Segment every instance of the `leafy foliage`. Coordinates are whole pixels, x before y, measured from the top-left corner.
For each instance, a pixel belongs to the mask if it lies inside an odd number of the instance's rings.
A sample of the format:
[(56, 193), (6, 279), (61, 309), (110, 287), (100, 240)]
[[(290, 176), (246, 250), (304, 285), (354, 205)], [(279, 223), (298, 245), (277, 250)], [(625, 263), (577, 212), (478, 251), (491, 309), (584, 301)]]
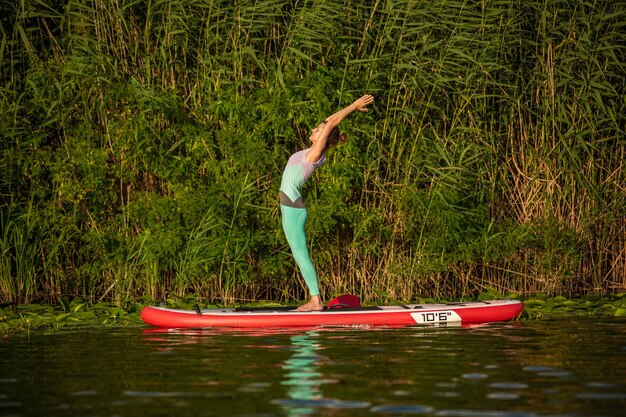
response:
[(152, 299), (187, 295), (225, 302), (250, 299), (300, 299), (304, 293), (281, 230), (277, 200), (281, 172), (290, 153), (307, 146), (308, 129), (364, 92), (377, 96), (371, 113), (352, 116), (341, 124), (351, 141), (328, 154), (329, 161), (306, 187), (309, 241), (326, 296), (347, 290), (365, 299), (468, 296), (482, 293), (487, 286), (522, 294), (541, 292), (570, 295), (613, 292), (626, 286), (626, 219), (624, 114), (625, 10), (618, 2), (565, 0), (519, 2), (499, 0), (471, 3), (460, 1), (329, 2), (160, 0), (156, 1), (26, 0), (2, 3), (0, 55), (0, 154), (0, 302), (16, 303), (76, 296), (120, 304), (147, 294)]

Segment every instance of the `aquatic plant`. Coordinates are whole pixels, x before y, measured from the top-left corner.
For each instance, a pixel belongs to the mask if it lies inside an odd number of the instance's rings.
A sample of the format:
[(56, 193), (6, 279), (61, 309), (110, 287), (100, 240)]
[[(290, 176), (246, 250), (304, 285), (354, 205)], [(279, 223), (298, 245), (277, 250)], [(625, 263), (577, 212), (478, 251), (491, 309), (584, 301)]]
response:
[[(91, 304), (81, 297), (70, 301), (63, 298), (53, 305), (30, 304), (9, 308), (0, 308), (0, 335), (5, 337), (26, 332), (95, 327), (145, 327), (139, 314), (144, 305), (149, 305), (150, 301), (126, 303), (122, 306), (111, 302), (99, 302)], [(565, 317), (592, 318), (605, 318), (614, 317), (620, 320), (626, 316), (626, 294), (622, 293), (603, 298), (591, 295), (576, 299), (570, 299), (560, 296), (552, 297), (539, 293), (524, 300), (524, 311), (518, 320), (525, 321), (551, 320)], [(192, 310), (197, 306), (204, 308), (231, 307), (281, 307), (295, 304), (268, 302), (251, 302), (222, 305), (199, 303), (195, 296), (169, 298), (162, 301), (161, 306), (180, 309)], [(482, 300), (502, 299), (506, 297), (493, 290), (481, 294), (478, 298)], [(418, 302), (426, 304), (438, 301), (468, 301), (468, 298), (447, 300), (436, 300), (422, 297)], [(400, 305), (404, 303), (396, 300), (386, 300), (385, 305)], [(507, 294), (507, 297), (518, 297), (513, 294)]]

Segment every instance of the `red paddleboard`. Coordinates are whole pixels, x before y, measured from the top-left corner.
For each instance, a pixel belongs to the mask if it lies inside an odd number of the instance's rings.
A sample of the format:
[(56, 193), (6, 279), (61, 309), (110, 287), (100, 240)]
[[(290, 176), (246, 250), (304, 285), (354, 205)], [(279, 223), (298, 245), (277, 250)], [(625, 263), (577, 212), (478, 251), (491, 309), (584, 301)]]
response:
[(513, 320), (521, 314), (524, 305), (518, 300), (501, 300), (477, 302), (460, 302), (440, 304), (414, 304), (395, 306), (362, 307), (351, 298), (331, 305), (326, 310), (314, 312), (296, 312), (294, 307), (265, 308), (211, 309), (182, 310), (148, 306), (141, 311), (141, 318), (148, 325), (163, 328), (210, 328), (219, 327), (242, 328), (266, 328), (318, 326), (395, 326), (455, 324), (459, 325), (478, 324)]

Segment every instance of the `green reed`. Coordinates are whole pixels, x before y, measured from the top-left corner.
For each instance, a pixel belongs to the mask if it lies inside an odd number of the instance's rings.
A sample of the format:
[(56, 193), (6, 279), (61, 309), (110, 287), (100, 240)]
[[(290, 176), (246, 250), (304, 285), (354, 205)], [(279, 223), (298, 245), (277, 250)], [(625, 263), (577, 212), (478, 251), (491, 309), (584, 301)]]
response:
[(152, 299), (191, 295), (208, 300), (301, 299), (305, 293), (282, 233), (276, 199), (281, 172), (290, 153), (306, 145), (309, 127), (366, 91), (377, 96), (372, 112), (353, 116), (342, 124), (351, 141), (328, 154), (329, 161), (306, 187), (309, 242), (326, 296), (351, 291), (366, 300), (477, 295), (487, 287), (522, 294), (541, 292), (570, 295), (624, 291), (626, 283), (626, 195), (624, 191), (624, 8), (618, 2), (566, 0), (534, 1), (374, 1), (76, 0), (53, 2), (27, 0), (3, 6), (0, 51), (0, 126), (2, 133), (0, 302), (79, 296), (123, 302), (146, 295)]

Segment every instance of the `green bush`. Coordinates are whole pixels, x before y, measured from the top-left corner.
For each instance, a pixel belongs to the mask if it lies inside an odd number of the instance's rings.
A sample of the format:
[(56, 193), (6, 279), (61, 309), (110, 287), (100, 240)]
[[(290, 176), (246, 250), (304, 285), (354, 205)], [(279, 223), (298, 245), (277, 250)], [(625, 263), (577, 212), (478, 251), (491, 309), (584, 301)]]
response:
[(141, 297), (195, 296), (208, 300), (301, 299), (305, 294), (281, 230), (277, 198), (281, 173), (289, 154), (306, 146), (309, 128), (365, 92), (377, 97), (371, 113), (351, 116), (341, 126), (351, 140), (328, 154), (328, 162), (305, 188), (309, 210), (308, 239), (326, 296), (348, 290), (370, 301), (383, 292), (389, 298), (477, 296), (488, 286), (503, 293), (604, 294), (624, 289), (626, 202), (624, 190), (624, 22), (626, 13), (618, 3), (563, 0), (517, 2), (505, 0), (470, 3), (461, 1), (313, 2), (166, 0), (162, 1), (27, 0), (1, 5), (0, 79), (0, 170), (0, 302), (21, 303), (79, 297), (123, 303)]

